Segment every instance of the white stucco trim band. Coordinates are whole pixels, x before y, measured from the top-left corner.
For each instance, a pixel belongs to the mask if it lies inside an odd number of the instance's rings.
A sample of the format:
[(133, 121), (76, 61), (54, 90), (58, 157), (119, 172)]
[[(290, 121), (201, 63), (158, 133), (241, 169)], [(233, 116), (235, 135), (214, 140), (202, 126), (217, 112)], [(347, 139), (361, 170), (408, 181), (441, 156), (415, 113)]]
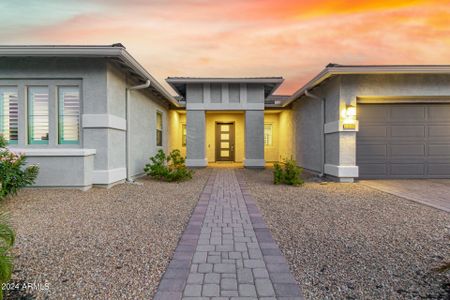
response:
[(33, 157), (50, 157), (54, 156), (65, 157), (84, 157), (93, 155), (97, 154), (95, 149), (89, 149), (79, 148), (75, 149), (61, 148), (56, 149), (56, 148), (51, 149), (35, 148), (21, 148), (7, 147), (12, 151), (16, 153), (22, 153), (26, 156)]
[(244, 159), (244, 166), (247, 167), (265, 167), (265, 160), (263, 159)]
[(189, 167), (206, 167), (208, 165), (208, 161), (206, 157), (205, 159), (186, 159), (186, 166)]
[(337, 177), (358, 177), (359, 175), (359, 170), (358, 166), (344, 166), (329, 164), (325, 164), (324, 168), (325, 174), (331, 175)]
[(95, 184), (111, 184), (126, 179), (126, 168), (114, 168), (116, 169), (100, 170), (94, 170), (92, 176), (92, 183)]
[(126, 131), (126, 122), (125, 118), (122, 118), (114, 115), (108, 114), (82, 114), (82, 128), (108, 128)]

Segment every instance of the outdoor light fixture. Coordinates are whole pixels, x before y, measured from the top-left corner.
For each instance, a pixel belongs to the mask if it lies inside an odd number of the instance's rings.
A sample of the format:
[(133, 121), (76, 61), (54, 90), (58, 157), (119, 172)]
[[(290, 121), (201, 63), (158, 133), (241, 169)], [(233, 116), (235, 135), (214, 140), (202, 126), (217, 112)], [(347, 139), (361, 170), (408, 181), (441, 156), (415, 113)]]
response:
[(350, 130), (355, 130), (357, 121), (356, 120), (356, 116), (357, 112), (356, 111), (356, 107), (352, 105), (346, 105), (346, 109), (345, 107), (342, 111), (342, 115), (343, 123), (342, 121), (343, 127), (343, 129)]

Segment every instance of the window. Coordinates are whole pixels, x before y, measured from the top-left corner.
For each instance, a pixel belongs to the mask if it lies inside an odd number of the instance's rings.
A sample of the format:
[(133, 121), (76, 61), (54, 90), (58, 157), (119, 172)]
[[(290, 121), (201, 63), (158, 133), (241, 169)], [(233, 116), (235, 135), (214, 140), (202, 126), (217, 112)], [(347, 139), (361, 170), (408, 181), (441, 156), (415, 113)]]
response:
[(0, 133), (9, 144), (17, 144), (18, 138), (18, 98), (17, 87), (0, 87)]
[(186, 128), (186, 124), (182, 124), (182, 146), (185, 147), (186, 145), (186, 132), (187, 134)]
[(63, 86), (58, 88), (58, 144), (75, 144), (79, 143), (79, 129), (80, 107), (80, 98), (79, 87), (65, 87)]
[(264, 145), (267, 146), (272, 146), (273, 142), (272, 124), (265, 124), (264, 127)]
[(48, 144), (49, 120), (49, 96), (48, 87), (28, 87), (28, 140), (29, 144)]
[(163, 120), (162, 113), (158, 111), (156, 114), (156, 146), (162, 146), (163, 144), (162, 138), (163, 126)]

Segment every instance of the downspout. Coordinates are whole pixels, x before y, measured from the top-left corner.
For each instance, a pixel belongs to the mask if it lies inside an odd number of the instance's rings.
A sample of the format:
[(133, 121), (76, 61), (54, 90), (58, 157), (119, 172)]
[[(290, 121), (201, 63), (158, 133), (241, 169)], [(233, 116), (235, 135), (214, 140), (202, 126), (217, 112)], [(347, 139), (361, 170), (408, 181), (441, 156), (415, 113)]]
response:
[(325, 98), (323, 98), (311, 93), (307, 90), (305, 90), (305, 96), (309, 97), (316, 100), (320, 100), (321, 102), (321, 153), (321, 173), (319, 174), (319, 178), (324, 176), (325, 156)]
[(126, 129), (125, 133), (126, 135), (126, 147), (125, 151), (126, 159), (126, 181), (129, 182), (134, 182), (130, 175), (129, 169), (130, 161), (130, 156), (129, 158), (130, 152), (129, 150), (130, 146), (130, 136), (129, 132), (130, 128), (130, 123), (129, 125), (130, 120), (129, 111), (130, 111), (129, 106), (130, 91), (133, 90), (137, 90), (144, 89), (150, 87), (152, 81), (148, 80), (147, 79), (146, 83), (139, 85), (128, 87), (126, 89), (126, 107), (125, 105)]

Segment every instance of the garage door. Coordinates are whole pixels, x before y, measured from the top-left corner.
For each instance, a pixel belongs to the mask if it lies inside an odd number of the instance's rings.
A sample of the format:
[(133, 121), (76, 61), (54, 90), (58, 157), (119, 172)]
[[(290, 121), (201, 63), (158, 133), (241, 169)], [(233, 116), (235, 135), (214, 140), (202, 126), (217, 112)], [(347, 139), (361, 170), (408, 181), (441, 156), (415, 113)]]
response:
[(358, 104), (360, 129), (357, 135), (357, 162), (361, 178), (450, 178), (450, 104)]

